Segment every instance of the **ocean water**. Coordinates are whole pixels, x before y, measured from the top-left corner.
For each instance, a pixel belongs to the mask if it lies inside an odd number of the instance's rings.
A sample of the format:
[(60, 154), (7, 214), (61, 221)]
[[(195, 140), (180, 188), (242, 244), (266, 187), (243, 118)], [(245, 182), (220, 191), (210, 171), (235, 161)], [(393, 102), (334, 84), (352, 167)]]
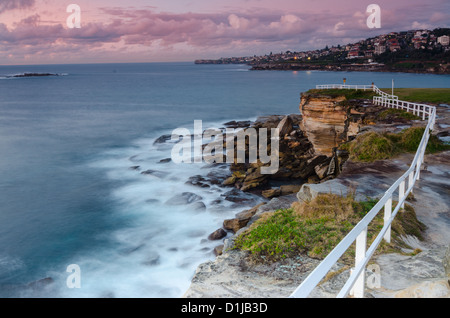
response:
[[(202, 120), (204, 128), (220, 128), (228, 120), (252, 120), (263, 115), (298, 113), (299, 94), (319, 84), (338, 83), (345, 77), (348, 84), (375, 84), (380, 87), (390, 87), (393, 78), (397, 87), (450, 87), (450, 76), (391, 73), (337, 72), (310, 71), (306, 72), (252, 71), (245, 65), (195, 65), (191, 63), (152, 63), (146, 64), (47, 65), (37, 66), (0, 66), (0, 297), (181, 297), (188, 287), (197, 265), (214, 258), (213, 248), (220, 243), (207, 240), (207, 236), (222, 225), (223, 220), (259, 202), (257, 197), (248, 194), (240, 204), (224, 200), (223, 194), (230, 190), (217, 185), (201, 188), (185, 183), (193, 176), (222, 176), (227, 170), (226, 166), (212, 167), (205, 164), (178, 164), (160, 161), (169, 157), (174, 143), (154, 143), (157, 138), (179, 128), (193, 129), (194, 120)], [(72, 274), (65, 270), (71, 264), (77, 264), (81, 271), (81, 288), (67, 288), (67, 278)], [(9, 76), (26, 72), (57, 73), (64, 76), (19, 78)], [(176, 204), (184, 192), (187, 204)], [(51, 283), (33, 283), (51, 277)]]

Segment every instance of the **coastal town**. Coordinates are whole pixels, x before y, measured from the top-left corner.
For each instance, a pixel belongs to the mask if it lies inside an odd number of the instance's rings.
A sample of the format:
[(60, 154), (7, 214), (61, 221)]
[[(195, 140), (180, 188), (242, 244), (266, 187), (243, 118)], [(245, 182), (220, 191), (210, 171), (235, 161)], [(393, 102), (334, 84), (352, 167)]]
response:
[(333, 70), (394, 71), (427, 73), (450, 74), (450, 28), (439, 28), (432, 30), (412, 30), (400, 32), (393, 32), (362, 40), (358, 42), (305, 51), (289, 51), (277, 53), (271, 53), (260, 56), (231, 57), (216, 59), (196, 60), (195, 64), (246, 64), (252, 66), (251, 70)]

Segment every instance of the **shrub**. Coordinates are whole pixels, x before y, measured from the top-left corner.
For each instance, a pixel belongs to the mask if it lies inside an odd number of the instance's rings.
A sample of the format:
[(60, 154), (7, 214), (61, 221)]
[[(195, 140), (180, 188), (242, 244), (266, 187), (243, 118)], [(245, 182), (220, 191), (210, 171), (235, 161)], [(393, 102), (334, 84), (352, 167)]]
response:
[[(411, 127), (397, 134), (389, 133), (382, 134), (375, 132), (370, 132), (360, 135), (354, 140), (348, 143), (341, 145), (340, 148), (346, 150), (350, 153), (350, 159), (355, 161), (370, 162), (377, 160), (389, 159), (403, 152), (416, 152), (419, 146), (426, 128), (420, 127)], [(450, 149), (450, 145), (444, 143), (436, 135), (430, 135), (427, 145), (426, 152), (429, 153), (434, 153)]]
[[(295, 202), (290, 209), (279, 210), (275, 212), (267, 212), (236, 238), (234, 248), (250, 251), (250, 259), (256, 262), (274, 262), (303, 253), (313, 258), (324, 259), (332, 250), (375, 205), (377, 201), (372, 199), (362, 202), (355, 201), (353, 195), (341, 196), (334, 194), (321, 194), (309, 202)], [(405, 210), (401, 210), (392, 224), (392, 243), (388, 244), (382, 241), (376, 253), (385, 252), (401, 251), (402, 247), (409, 247), (400, 239), (406, 235), (414, 235), (422, 239), (422, 231), (426, 228), (417, 219), (414, 209), (407, 204)], [(374, 240), (383, 226), (383, 214), (381, 210), (368, 227), (368, 245)], [(354, 248), (350, 247), (340, 260), (344, 263), (351, 264), (354, 260)]]
[(394, 144), (391, 139), (387, 138), (387, 137), (376, 132), (370, 132), (357, 136), (357, 138), (351, 142), (342, 147), (350, 152), (350, 160), (369, 162), (377, 160), (381, 160), (390, 158), (394, 151)]

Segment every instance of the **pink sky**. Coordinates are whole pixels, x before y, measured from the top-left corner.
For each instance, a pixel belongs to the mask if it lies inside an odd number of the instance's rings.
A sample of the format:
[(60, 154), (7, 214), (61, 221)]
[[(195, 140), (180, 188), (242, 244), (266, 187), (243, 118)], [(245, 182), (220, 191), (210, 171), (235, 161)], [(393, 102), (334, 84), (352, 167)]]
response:
[[(299, 51), (349, 43), (388, 32), (441, 27), (450, 27), (450, 0), (396, 0), (361, 1), (357, 0), (342, 1), (330, 0), (168, 0), (67, 0), (0, 0), (0, 64), (32, 64), (189, 61), (201, 58), (257, 55), (290, 50)], [(366, 8), (371, 2), (381, 6), (381, 29), (369, 29), (366, 24), (367, 17)], [(69, 29), (66, 24), (67, 16), (66, 7), (73, 2), (81, 7), (81, 29)]]

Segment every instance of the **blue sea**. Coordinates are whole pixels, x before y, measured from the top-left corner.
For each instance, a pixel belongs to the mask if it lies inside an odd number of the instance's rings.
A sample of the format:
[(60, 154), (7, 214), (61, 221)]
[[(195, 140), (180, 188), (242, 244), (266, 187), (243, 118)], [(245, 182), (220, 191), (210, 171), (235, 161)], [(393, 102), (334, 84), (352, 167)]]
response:
[[(247, 65), (196, 65), (192, 63), (149, 63), (145, 64), (119, 64), (0, 66), (0, 297), (152, 297), (170, 298), (181, 297), (187, 289), (198, 264), (214, 259), (213, 248), (221, 242), (207, 240), (207, 236), (222, 225), (222, 221), (255, 204), (260, 198), (248, 194), (241, 203), (224, 200), (223, 194), (230, 190), (213, 184), (204, 188), (185, 183), (193, 176), (217, 176), (227, 173), (227, 166), (212, 167), (206, 164), (177, 164), (162, 160), (171, 157), (172, 142), (155, 143), (156, 139), (178, 128), (193, 130), (194, 120), (202, 120), (204, 128), (221, 128), (225, 122), (232, 120), (253, 120), (263, 115), (299, 113), (299, 94), (319, 84), (340, 83), (345, 77), (348, 84), (375, 84), (379, 87), (390, 87), (394, 78), (395, 87), (450, 87), (450, 76), (394, 73), (299, 71), (250, 71)], [(73, 263), (79, 266), (81, 288), (69, 288), (67, 267)], [(56, 73), (62, 76), (38, 77), (10, 77), (22, 73)], [(173, 204), (187, 192), (198, 204)]]

